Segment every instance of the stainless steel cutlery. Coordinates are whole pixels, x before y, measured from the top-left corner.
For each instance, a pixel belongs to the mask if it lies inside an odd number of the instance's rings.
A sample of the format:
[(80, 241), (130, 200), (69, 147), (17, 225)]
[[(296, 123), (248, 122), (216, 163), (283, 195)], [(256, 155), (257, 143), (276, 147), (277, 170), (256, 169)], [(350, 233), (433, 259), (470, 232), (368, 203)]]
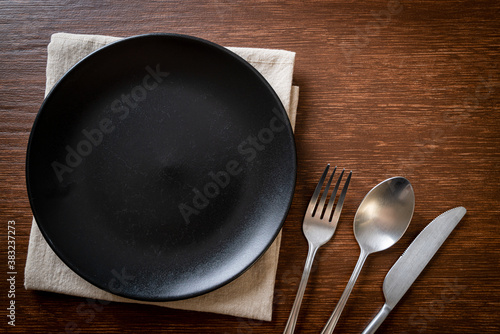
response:
[(379, 312), (361, 334), (369, 334), (374, 333), (390, 312), (396, 305), (420, 274), (449, 235), (466, 213), (465, 207), (458, 207), (447, 211), (439, 216), (426, 226), (414, 240), (399, 259), (395, 263), (386, 276), (383, 285), (383, 291), (386, 301), (382, 308)]
[(321, 334), (331, 334), (333, 331), (366, 259), (370, 254), (384, 250), (390, 247), (398, 241), (407, 229), (413, 215), (415, 200), (413, 188), (408, 180), (402, 177), (395, 177), (386, 180), (374, 187), (365, 197), (361, 203), (355, 215), (353, 227), (355, 236), (361, 250), (359, 258), (347, 285), (341, 297)]
[(308, 243), (309, 249), (302, 277), (296, 297), (288, 320), (283, 334), (290, 334), (294, 332), (297, 319), (305, 289), (310, 273), (314, 258), (318, 249), (331, 239), (336, 229), (352, 173), (351, 171), (346, 180), (342, 191), (332, 216), (332, 211), (336, 194), (339, 188), (344, 172), (343, 170), (336, 183), (327, 205), (325, 209), (325, 204), (331, 183), (336, 170), (336, 166), (326, 185), (320, 200), (317, 201), (329, 169), (329, 163), (323, 173), (318, 183), (309, 203), (303, 222), (303, 231)]
[[(360, 247), (360, 256), (347, 285), (331, 316), (320, 334), (332, 334), (363, 265), (368, 255), (387, 249), (397, 242), (405, 232), (412, 218), (415, 205), (414, 191), (409, 181), (402, 177), (393, 177), (382, 182), (369, 191), (359, 206), (354, 219), (353, 228), (356, 239)], [(467, 209), (458, 206), (440, 215), (425, 227), (386, 275), (383, 285), (385, 303), (379, 312), (364, 330), (362, 334), (373, 334), (417, 278), (452, 231), (465, 214)], [(336, 229), (349, 185), (352, 173), (348, 175), (334, 210), (334, 202), (344, 174), (344, 169), (338, 178), (331, 195), (328, 195), (336, 167), (330, 177), (320, 198), (320, 194), (330, 166), (327, 165), (311, 198), (303, 222), (303, 231), (308, 243), (308, 254), (296, 297), (283, 334), (290, 334), (294, 332), (302, 300), (317, 250), (331, 239)]]

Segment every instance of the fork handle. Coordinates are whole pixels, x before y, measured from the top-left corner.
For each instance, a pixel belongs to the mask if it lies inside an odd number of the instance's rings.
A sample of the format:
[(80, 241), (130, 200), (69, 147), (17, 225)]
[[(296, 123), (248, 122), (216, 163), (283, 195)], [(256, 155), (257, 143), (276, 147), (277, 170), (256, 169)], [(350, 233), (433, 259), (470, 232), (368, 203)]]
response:
[(309, 243), (308, 253), (302, 276), (294, 303), (283, 334), (293, 334), (294, 332), (298, 316), (304, 293), (311, 270), (315, 255), (319, 247), (313, 245)]

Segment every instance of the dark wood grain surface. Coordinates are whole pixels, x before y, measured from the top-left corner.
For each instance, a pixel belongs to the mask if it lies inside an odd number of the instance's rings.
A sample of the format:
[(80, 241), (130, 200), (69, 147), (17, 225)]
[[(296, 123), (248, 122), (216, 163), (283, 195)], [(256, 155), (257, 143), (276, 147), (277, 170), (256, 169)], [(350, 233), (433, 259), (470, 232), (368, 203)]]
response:
[[(467, 214), (380, 329), (379, 333), (495, 333), (500, 332), (500, 218), (500, 138), (499, 1), (493, 1), (249, 1), (210, 0), (206, 1), (78, 1), (4, 1), (0, 5), (0, 328), (10, 333), (282, 333), (291, 308), (306, 257), (307, 245), (301, 230), (303, 214), (318, 178), (326, 162), (353, 170), (352, 182), (337, 231), (331, 242), (320, 250), (306, 292), (297, 327), (297, 333), (319, 333), (344, 289), (360, 252), (352, 232), (352, 222), (357, 207), (368, 190), (377, 183), (391, 176), (404, 175), (411, 181), (416, 193), (416, 206), (413, 221), (403, 238), (389, 250), (369, 257), (337, 326), (338, 333), (360, 333), (383, 303), (382, 283), (387, 271), (424, 226), (443, 211), (461, 204), (468, 209)], [(76, 311), (84, 299), (44, 292), (25, 291), (22, 284), (32, 215), (26, 193), (24, 174), (26, 145), (32, 124), (43, 99), (45, 82), (46, 48), (51, 35), (56, 32), (82, 33), (127, 36), (152, 32), (171, 32), (194, 35), (227, 46), (236, 46), (285, 49), (297, 52), (294, 83), (301, 88), (296, 128), (298, 175), (294, 200), (283, 230), (283, 238), (276, 281), (273, 320), (269, 322), (148, 306), (111, 303), (84, 314)], [(16, 327), (8, 326), (7, 227), (10, 220), (16, 221)]]

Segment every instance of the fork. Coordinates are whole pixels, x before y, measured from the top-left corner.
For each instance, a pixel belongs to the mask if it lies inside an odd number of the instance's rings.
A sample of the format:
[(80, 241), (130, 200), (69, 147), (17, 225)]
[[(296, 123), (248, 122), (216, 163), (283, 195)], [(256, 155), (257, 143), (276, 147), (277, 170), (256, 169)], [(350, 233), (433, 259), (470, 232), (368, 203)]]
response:
[(329, 200), (326, 209), (325, 204), (331, 183), (337, 167), (335, 167), (325, 187), (325, 189), (318, 204), (318, 198), (329, 169), (330, 165), (328, 163), (312, 196), (303, 220), (303, 232), (308, 242), (308, 253), (303, 273), (298, 290), (290, 315), (283, 334), (292, 334), (295, 328), (301, 304), (316, 252), (319, 248), (331, 239), (336, 229), (352, 173), (352, 170), (348, 175), (332, 216), (332, 211), (336, 195), (345, 170), (344, 168), (341, 174), (337, 181)]

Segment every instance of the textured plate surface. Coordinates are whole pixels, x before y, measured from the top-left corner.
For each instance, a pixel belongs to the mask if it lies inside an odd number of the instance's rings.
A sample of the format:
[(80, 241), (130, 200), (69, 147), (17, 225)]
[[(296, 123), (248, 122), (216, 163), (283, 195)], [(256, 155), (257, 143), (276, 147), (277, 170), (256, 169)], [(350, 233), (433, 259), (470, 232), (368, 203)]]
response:
[(74, 66), (58, 83), (44, 101), (33, 126), (28, 146), (26, 170), (28, 193), (34, 216), (46, 240), (59, 257), (80, 276), (104, 290), (133, 299), (161, 301), (183, 299), (208, 292), (229, 282), (249, 268), (266, 250), (279, 232), (291, 204), (296, 178), (296, 156), (293, 134), (284, 109), (274, 91), (258, 72), (241, 58), (224, 48), (204, 40), (182, 35), (154, 34), (133, 37), (116, 42), (93, 53)]

